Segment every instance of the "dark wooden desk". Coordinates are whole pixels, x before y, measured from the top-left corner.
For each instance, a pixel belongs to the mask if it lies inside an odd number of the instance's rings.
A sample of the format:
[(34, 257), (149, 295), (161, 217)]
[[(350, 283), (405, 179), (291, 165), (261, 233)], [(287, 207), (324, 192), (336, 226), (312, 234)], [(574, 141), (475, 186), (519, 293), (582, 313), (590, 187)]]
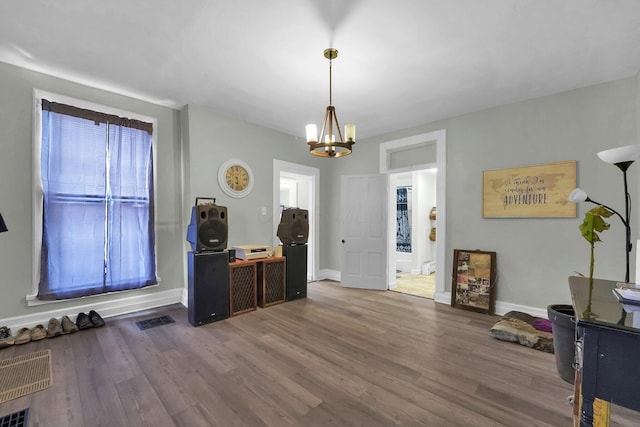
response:
[[(594, 279), (594, 285), (592, 301), (592, 311), (598, 316), (594, 319), (584, 318), (582, 314), (588, 304), (589, 278), (571, 277), (569, 281), (570, 289), (577, 320), (577, 341), (578, 366), (580, 370), (582, 403), (580, 413), (580, 426), (605, 425), (601, 417), (607, 416), (604, 422), (608, 422), (608, 412), (594, 416), (594, 403), (598, 399), (638, 411), (640, 410), (640, 311), (626, 311), (611, 292), (616, 286), (616, 281)], [(578, 395), (575, 404), (579, 404)]]

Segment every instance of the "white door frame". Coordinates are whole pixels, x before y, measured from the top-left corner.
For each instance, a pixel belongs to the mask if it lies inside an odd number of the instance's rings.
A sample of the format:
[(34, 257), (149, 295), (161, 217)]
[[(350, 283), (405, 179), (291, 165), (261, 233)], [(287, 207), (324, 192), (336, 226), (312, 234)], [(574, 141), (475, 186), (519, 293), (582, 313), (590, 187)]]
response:
[(309, 210), (309, 237), (308, 254), (312, 266), (308, 272), (312, 281), (316, 281), (319, 274), (319, 222), (318, 218), (319, 206), (319, 169), (307, 166), (274, 159), (273, 164), (273, 211), (272, 215), (273, 219), (273, 247), (279, 246), (280, 242), (276, 234), (280, 218), (280, 209), (279, 205), (280, 197), (280, 180), (282, 173), (292, 173), (309, 177), (311, 181), (311, 207)]
[[(416, 148), (435, 143), (436, 147), (436, 165), (437, 169), (436, 180), (436, 204), (437, 208), (436, 225), (437, 232), (436, 249), (436, 282), (434, 300), (441, 303), (450, 304), (450, 293), (445, 293), (445, 281), (449, 277), (446, 271), (446, 238), (445, 234), (446, 228), (446, 129), (435, 131), (390, 141), (380, 144), (379, 169), (380, 173), (389, 175), (399, 173), (425, 169), (433, 167), (433, 163), (419, 164), (401, 168), (391, 169), (389, 165), (389, 158), (392, 153), (405, 149)], [(388, 258), (389, 284), (395, 283), (395, 272), (391, 267), (395, 262), (395, 235), (391, 239), (391, 233), (396, 230), (395, 219), (388, 215), (388, 221), (394, 223), (389, 225)], [(395, 195), (393, 201), (395, 204)]]

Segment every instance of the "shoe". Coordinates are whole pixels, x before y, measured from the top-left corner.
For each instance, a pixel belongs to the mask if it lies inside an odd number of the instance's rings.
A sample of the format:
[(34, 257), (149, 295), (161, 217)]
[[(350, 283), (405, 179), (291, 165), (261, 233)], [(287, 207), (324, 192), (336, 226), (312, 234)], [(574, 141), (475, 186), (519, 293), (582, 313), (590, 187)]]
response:
[(73, 333), (78, 331), (78, 326), (74, 323), (73, 323), (69, 317), (65, 315), (65, 316), (62, 317), (61, 321), (62, 331), (63, 329), (62, 334), (66, 334)]
[(31, 330), (28, 328), (21, 328), (18, 332), (13, 342), (17, 345), (24, 344), (31, 341)]
[(91, 328), (93, 327), (93, 325), (88, 315), (83, 312), (82, 312), (80, 313), (79, 313), (76, 319), (76, 325), (80, 331), (81, 330)]
[(51, 318), (49, 321), (47, 331), (47, 338), (50, 338), (62, 335), (63, 333), (63, 329), (61, 324), (60, 321), (55, 318)]
[(98, 327), (103, 326), (105, 325), (105, 321), (102, 318), (96, 311), (92, 310), (89, 313), (89, 318), (94, 327)]
[(41, 340), (47, 337), (47, 333), (43, 325), (42, 324), (38, 324), (33, 328), (31, 330), (31, 341), (36, 341)]
[(9, 346), (14, 345), (15, 340), (11, 333), (11, 331), (9, 327), (3, 326), (4, 327), (0, 327), (0, 348), (8, 347)]

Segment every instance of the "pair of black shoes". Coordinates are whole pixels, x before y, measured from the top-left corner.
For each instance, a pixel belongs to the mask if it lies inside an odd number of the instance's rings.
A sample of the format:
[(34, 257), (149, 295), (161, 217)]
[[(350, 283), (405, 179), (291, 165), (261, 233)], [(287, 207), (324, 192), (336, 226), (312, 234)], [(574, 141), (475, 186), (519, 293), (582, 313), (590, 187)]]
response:
[(99, 314), (95, 310), (91, 310), (88, 315), (83, 312), (79, 313), (76, 320), (76, 324), (79, 330), (81, 330), (96, 327), (100, 327), (105, 325), (105, 322)]

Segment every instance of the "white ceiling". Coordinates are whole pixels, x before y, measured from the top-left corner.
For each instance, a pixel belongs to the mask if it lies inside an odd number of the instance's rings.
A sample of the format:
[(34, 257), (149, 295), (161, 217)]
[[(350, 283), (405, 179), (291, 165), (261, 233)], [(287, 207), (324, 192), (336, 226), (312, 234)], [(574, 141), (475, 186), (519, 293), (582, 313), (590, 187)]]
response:
[(323, 57), (324, 49), (331, 46), (339, 49), (339, 57), (333, 61), (333, 101), (341, 124), (356, 122), (360, 139), (482, 109), (634, 75), (640, 71), (640, 0), (168, 0), (1, 0), (0, 5), (0, 61), (5, 62), (177, 108), (191, 103), (304, 138), (304, 124), (322, 120), (329, 96), (328, 60)]

